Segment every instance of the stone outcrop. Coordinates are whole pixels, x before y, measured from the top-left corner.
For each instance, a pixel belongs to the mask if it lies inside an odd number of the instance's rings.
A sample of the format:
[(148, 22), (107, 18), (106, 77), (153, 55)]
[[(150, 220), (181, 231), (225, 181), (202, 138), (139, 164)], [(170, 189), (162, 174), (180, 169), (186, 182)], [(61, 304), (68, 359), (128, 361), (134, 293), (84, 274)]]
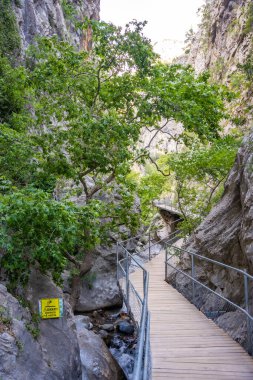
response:
[(33, 41), (36, 36), (50, 36), (56, 34), (61, 38), (69, 41), (79, 47), (83, 47), (84, 42), (84, 36), (74, 28), (73, 20), (82, 20), (86, 17), (90, 19), (99, 19), (100, 4), (100, 0), (75, 0), (71, 1), (51, 0), (21, 0), (14, 2), (13, 6), (17, 20), (18, 25), (23, 47), (24, 49)]
[[(245, 268), (251, 273), (253, 273), (253, 181), (253, 173), (252, 169), (253, 161), (253, 132), (243, 140), (244, 142), (237, 155), (235, 164), (230, 173), (226, 182), (223, 197), (193, 234), (189, 248), (200, 251), (204, 255), (237, 267)], [(211, 281), (214, 285), (218, 285), (218, 279), (213, 278)]]
[[(3, 285), (0, 285), (0, 378), (7, 380), (18, 380), (31, 379), (42, 380), (46, 379), (55, 380), (81, 380), (82, 376), (81, 362), (79, 351), (79, 347), (74, 326), (74, 322), (67, 303), (65, 301), (65, 314), (63, 318), (55, 320), (45, 320), (40, 322), (38, 326), (34, 324), (31, 312), (27, 307), (21, 306), (17, 299), (12, 296)], [(62, 296), (61, 292), (44, 276), (34, 273), (32, 281), (29, 289), (31, 304), (38, 314), (38, 299), (42, 296)], [(34, 336), (35, 332), (39, 334), (36, 340)]]
[[(116, 245), (112, 245), (111, 247), (98, 247), (93, 256), (92, 263), (92, 267), (86, 276), (74, 276), (72, 280), (65, 281), (66, 286), (65, 287), (64, 292), (70, 294), (70, 301), (74, 311), (77, 313), (82, 313), (99, 309), (103, 309), (117, 306), (121, 307), (123, 301), (121, 292), (116, 280)], [(71, 281), (71, 287), (67, 286)]]
[(119, 366), (115, 360), (107, 347), (100, 336), (97, 335), (93, 332), (85, 328), (85, 323), (83, 323), (79, 317), (76, 322), (78, 339), (80, 347), (80, 352), (83, 370), (82, 380), (125, 380), (125, 376), (122, 370)]
[(247, 21), (249, 16), (249, 6), (252, 0), (207, 0), (203, 11), (202, 20), (198, 32), (192, 35), (188, 51), (184, 58), (186, 63), (193, 65), (196, 71), (200, 72), (207, 69), (213, 69), (216, 79), (221, 79), (226, 82), (230, 73), (237, 69), (237, 63), (244, 63), (252, 47), (252, 43), (253, 31), (247, 25)]
[[(238, 70), (238, 65), (242, 65), (246, 63), (249, 56), (252, 56), (253, 46), (253, 8), (251, 0), (206, 0), (205, 4), (202, 8), (202, 20), (198, 30), (196, 33), (189, 34), (184, 56), (176, 60), (184, 64), (189, 64), (193, 66), (197, 73), (209, 70), (212, 79), (227, 85), (234, 91), (240, 94), (239, 98), (228, 105), (229, 111), (235, 118), (252, 122), (252, 113), (246, 114), (249, 106), (252, 106), (253, 102), (251, 81)], [(228, 123), (227, 128), (231, 127)]]
[[(245, 139), (238, 153), (233, 167), (226, 182), (223, 196), (207, 217), (193, 233), (185, 248), (189, 251), (193, 251), (210, 258), (247, 271), (252, 275), (253, 271), (253, 149), (253, 131)], [(247, 340), (246, 335), (246, 319), (242, 312), (236, 310), (229, 304), (196, 284), (194, 303), (206, 314), (214, 313), (217, 324), (223, 328), (235, 339), (246, 347)], [(244, 307), (244, 276), (232, 270), (226, 269), (214, 264), (195, 259), (195, 277), (201, 282), (207, 285), (217, 293)], [(172, 273), (169, 278), (176, 288), (192, 301), (192, 281), (183, 275)], [(191, 274), (191, 261), (189, 255), (183, 254), (178, 266), (185, 272)], [(253, 284), (249, 283), (250, 307), (253, 308), (252, 289)]]

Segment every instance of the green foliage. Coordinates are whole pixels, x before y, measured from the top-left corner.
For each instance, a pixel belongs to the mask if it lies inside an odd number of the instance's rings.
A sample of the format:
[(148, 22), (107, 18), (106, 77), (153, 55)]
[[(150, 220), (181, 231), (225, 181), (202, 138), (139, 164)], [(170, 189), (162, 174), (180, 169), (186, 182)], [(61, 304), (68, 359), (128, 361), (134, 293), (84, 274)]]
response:
[(4, 55), (11, 59), (18, 56), (20, 48), (21, 43), (17, 25), (16, 20), (14, 13), (12, 9), (11, 0), (0, 0), (0, 56)]
[[(92, 29), (93, 47), (92, 51), (78, 51), (67, 43), (59, 40), (55, 37), (38, 39), (37, 43), (30, 48), (25, 67), (12, 68), (6, 59), (1, 59), (0, 78), (0, 165), (1, 169), (0, 186), (0, 244), (2, 251), (1, 264), (14, 283), (26, 282), (31, 267), (36, 266), (43, 272), (50, 271), (57, 283), (68, 258), (74, 262), (98, 244), (109, 242), (111, 234), (117, 232), (122, 224), (136, 231), (140, 222), (135, 202), (136, 185), (127, 176), (134, 161), (143, 161), (147, 156), (146, 149), (139, 151), (137, 144), (142, 127), (160, 128), (160, 121), (173, 119), (184, 124), (184, 133), (178, 138), (190, 145), (195, 137), (204, 142), (218, 138), (220, 128), (219, 123), (226, 116), (223, 101), (231, 97), (225, 89), (209, 83), (207, 72), (197, 76), (190, 67), (162, 64), (154, 53), (150, 41), (141, 33), (145, 23), (131, 22), (123, 29), (101, 22), (87, 21), (78, 28)], [(156, 173), (151, 173), (149, 180), (141, 180), (139, 192), (142, 198), (144, 217), (149, 217), (148, 209), (152, 197), (157, 195), (165, 183), (165, 179)], [(71, 191), (54, 199), (56, 188), (67, 180), (86, 196), (86, 205), (79, 207), (67, 200), (72, 196)]]
[(40, 334), (40, 330), (32, 324), (28, 323), (26, 325), (27, 330), (31, 333), (31, 334), (36, 341), (38, 339)]
[(69, 0), (61, 0), (61, 3), (63, 11), (65, 18), (71, 21), (73, 21), (76, 15), (76, 10), (73, 4), (74, 3)]
[[(1, 197), (0, 217), (1, 219), (0, 240), (1, 246), (5, 253), (1, 261), (1, 263), (7, 272), (12, 282), (20, 281), (24, 283), (26, 282), (30, 267), (39, 264), (40, 268), (43, 272), (52, 271), (54, 280), (59, 283), (60, 279), (60, 275), (66, 263), (65, 253), (75, 251), (77, 244), (83, 243), (89, 248), (92, 240), (95, 245), (98, 241), (96, 224), (99, 222), (93, 217), (96, 216), (96, 205), (93, 205), (93, 209), (89, 207), (78, 208), (73, 204), (69, 202), (57, 202), (53, 200), (49, 194), (41, 190), (25, 189), (26, 190), (15, 191)], [(85, 237), (86, 232), (89, 231), (89, 238)]]
[(252, 52), (247, 58), (244, 64), (239, 64), (238, 67), (244, 74), (245, 75), (247, 80), (252, 87), (253, 71), (253, 61)]
[(232, 136), (228, 136), (215, 141), (207, 147), (202, 145), (196, 144), (184, 152), (168, 156), (168, 162), (170, 169), (174, 174), (176, 183), (177, 199), (177, 206), (181, 211), (185, 220), (181, 223), (181, 229), (186, 233), (190, 233), (201, 221), (208, 213), (212, 207), (218, 200), (223, 190), (223, 185), (227, 175), (234, 162), (236, 152), (240, 143), (240, 139)]
[(248, 5), (248, 8), (246, 10), (246, 20), (245, 25), (243, 31), (243, 32), (245, 35), (252, 32), (253, 30), (253, 4), (251, 1)]
[(9, 329), (11, 327), (12, 321), (12, 320), (8, 312), (8, 310), (6, 310), (6, 308), (0, 305), (0, 324), (2, 324), (7, 328)]
[(212, 5), (210, 2), (206, 2), (199, 10), (201, 14), (201, 22), (200, 27), (202, 31), (201, 36), (201, 43), (202, 47), (205, 51), (208, 49), (211, 37), (212, 31), (212, 19), (211, 15)]
[(93, 273), (88, 273), (83, 276), (82, 278), (85, 282), (90, 290), (91, 289), (93, 288), (93, 284), (96, 279), (96, 273), (92, 272)]

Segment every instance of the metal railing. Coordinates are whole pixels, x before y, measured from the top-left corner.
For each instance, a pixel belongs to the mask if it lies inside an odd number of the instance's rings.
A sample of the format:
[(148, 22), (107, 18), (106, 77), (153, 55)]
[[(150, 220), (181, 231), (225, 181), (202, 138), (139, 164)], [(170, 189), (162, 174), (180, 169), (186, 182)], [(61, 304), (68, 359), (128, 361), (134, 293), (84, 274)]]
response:
[[(149, 274), (133, 255), (124, 247), (122, 243), (117, 243), (117, 279), (122, 291), (124, 300), (128, 313), (132, 315), (137, 325), (137, 340), (136, 355), (134, 365), (133, 375), (131, 376), (131, 380), (149, 380), (151, 372), (150, 335), (149, 329), (150, 319), (148, 308), (148, 294)], [(133, 261), (137, 267), (143, 271), (143, 280), (142, 289), (138, 291), (134, 286), (130, 278), (131, 268)], [(120, 259), (120, 254), (124, 256)]]
[[(148, 310), (148, 294), (149, 274), (140, 262), (140, 260), (151, 260), (153, 248), (158, 255), (164, 248), (164, 244), (173, 243), (178, 237), (179, 232), (177, 229), (166, 238), (162, 239), (158, 239), (151, 235), (157, 231), (148, 231), (144, 234), (139, 235), (122, 241), (117, 243), (117, 280), (122, 291), (125, 304), (128, 312), (134, 319), (137, 325), (138, 334), (137, 335), (137, 342), (136, 355), (133, 374), (131, 380), (151, 380), (151, 361), (150, 338), (150, 314)], [(142, 271), (143, 277), (142, 289), (136, 289), (133, 284), (130, 277), (130, 273), (136, 269), (136, 267)], [(126, 246), (132, 241), (136, 242), (141, 239), (144, 239), (146, 243), (143, 249), (133, 249), (133, 253), (130, 253)]]
[[(225, 327), (225, 330), (247, 350), (251, 354), (253, 354), (253, 300), (252, 296), (253, 286), (253, 277), (245, 270), (237, 268), (201, 255), (172, 245), (168, 243), (165, 250), (166, 254), (165, 263), (165, 280), (173, 286), (208, 317), (212, 319), (221, 327)], [(222, 324), (222, 318), (226, 313), (230, 313), (229, 317), (232, 317), (231, 312), (236, 312), (235, 318), (240, 325), (241, 331), (241, 335), (237, 336), (233, 331)], [(216, 278), (211, 277), (216, 267)]]

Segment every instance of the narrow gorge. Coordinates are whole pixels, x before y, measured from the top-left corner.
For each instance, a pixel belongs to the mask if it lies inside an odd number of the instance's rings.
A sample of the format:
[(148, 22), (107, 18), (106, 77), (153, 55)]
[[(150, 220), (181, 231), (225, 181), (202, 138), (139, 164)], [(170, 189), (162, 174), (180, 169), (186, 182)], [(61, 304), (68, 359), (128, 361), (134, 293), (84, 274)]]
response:
[[(154, 51), (151, 40), (145, 35), (145, 20), (132, 20), (123, 28), (100, 20), (100, 0), (0, 0), (0, 380), (146, 380), (143, 367), (148, 364), (147, 376), (151, 379), (152, 346), (142, 337), (149, 334), (147, 321), (143, 332), (142, 325), (145, 290), (140, 296), (129, 280), (132, 271), (139, 267), (143, 270), (143, 284), (148, 280), (144, 267), (148, 259), (171, 253), (176, 242), (175, 269), (166, 274), (166, 280), (249, 352), (248, 321), (245, 315), (224, 300), (229, 299), (251, 314), (253, 282), (249, 280), (247, 305), (244, 291), (245, 279), (213, 264), (196, 259), (193, 272), (190, 252), (237, 268), (253, 276), (253, 155), (252, 151), (253, 7), (251, 0), (206, 0), (199, 10), (201, 21), (197, 31), (190, 30), (186, 36), (184, 53), (167, 64)], [(192, 283), (191, 275), (213, 291), (210, 295)], [(132, 300), (137, 297), (136, 310), (130, 308), (129, 287)], [(137, 364), (140, 348), (144, 353)], [(119, 269), (125, 282), (119, 282)], [(214, 297), (213, 292), (224, 299)]]

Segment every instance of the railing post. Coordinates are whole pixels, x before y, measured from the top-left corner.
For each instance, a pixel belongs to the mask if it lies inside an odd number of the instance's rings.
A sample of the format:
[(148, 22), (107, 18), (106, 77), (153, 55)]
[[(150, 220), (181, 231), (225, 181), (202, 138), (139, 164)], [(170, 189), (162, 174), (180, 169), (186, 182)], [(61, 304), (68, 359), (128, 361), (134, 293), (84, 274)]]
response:
[(143, 297), (145, 297), (146, 296), (145, 291), (145, 287), (147, 274), (144, 270), (143, 272)]
[(165, 252), (165, 281), (167, 281), (167, 276), (168, 278), (167, 273), (167, 269), (168, 255), (168, 245), (166, 245)]
[[(192, 269), (191, 267), (192, 274), (192, 278), (195, 279), (195, 265), (194, 256), (195, 255), (191, 254), (191, 263)], [(193, 279), (192, 281), (192, 301), (195, 306), (195, 283)]]
[(130, 312), (129, 297), (129, 254), (127, 250), (126, 253), (126, 305), (128, 313)]
[[(245, 309), (249, 314), (249, 297), (248, 284), (248, 280), (247, 271), (248, 270), (244, 269), (244, 293), (245, 305)], [(251, 327), (251, 322), (249, 317), (247, 317), (247, 348), (249, 353), (252, 354), (253, 354), (252, 350), (252, 346)]]
[(117, 264), (116, 272), (117, 278), (117, 283), (119, 283), (119, 245), (117, 241), (116, 248)]
[(149, 262), (151, 259), (151, 235), (149, 230), (148, 240), (149, 238)]

